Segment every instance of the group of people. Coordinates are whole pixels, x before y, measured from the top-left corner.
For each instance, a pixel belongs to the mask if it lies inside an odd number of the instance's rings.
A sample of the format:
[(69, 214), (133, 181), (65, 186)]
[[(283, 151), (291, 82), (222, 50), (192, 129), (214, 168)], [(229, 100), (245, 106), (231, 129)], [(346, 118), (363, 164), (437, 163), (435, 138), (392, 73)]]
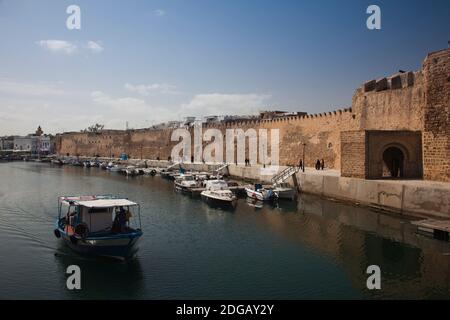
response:
[(315, 168), (317, 170), (324, 170), (324, 159), (322, 158), (321, 160), (317, 159), (316, 161)]
[[(324, 170), (325, 165), (324, 163), (324, 159), (322, 158), (321, 160), (317, 159), (315, 163), (315, 169), (318, 170)], [(303, 160), (300, 160), (299, 165), (300, 169), (304, 170), (304, 165)]]

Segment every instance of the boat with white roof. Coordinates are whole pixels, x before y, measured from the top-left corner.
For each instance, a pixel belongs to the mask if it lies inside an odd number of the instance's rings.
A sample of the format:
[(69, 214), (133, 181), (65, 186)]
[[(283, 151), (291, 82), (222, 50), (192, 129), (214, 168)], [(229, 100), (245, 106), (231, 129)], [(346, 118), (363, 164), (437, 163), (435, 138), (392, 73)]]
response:
[(78, 253), (83, 254), (116, 258), (123, 260), (128, 259), (133, 257), (137, 250), (137, 244), (139, 239), (143, 233), (141, 229), (140, 206), (136, 203), (124, 198), (120, 198), (112, 196), (96, 196), (63, 196), (58, 198), (58, 216), (54, 233), (57, 238), (61, 238), (69, 247)]
[(207, 180), (206, 183), (206, 190), (201, 192), (201, 197), (204, 201), (210, 205), (214, 206), (231, 208), (235, 208), (237, 203), (237, 198), (234, 194), (229, 188), (227, 182), (223, 180)]

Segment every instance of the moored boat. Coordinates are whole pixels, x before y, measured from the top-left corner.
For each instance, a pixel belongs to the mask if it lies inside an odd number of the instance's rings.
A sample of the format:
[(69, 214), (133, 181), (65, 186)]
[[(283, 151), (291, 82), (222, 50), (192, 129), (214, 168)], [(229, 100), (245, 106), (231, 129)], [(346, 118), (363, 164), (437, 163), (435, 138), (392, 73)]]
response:
[(227, 183), (223, 180), (207, 180), (206, 183), (206, 190), (201, 192), (201, 198), (207, 203), (212, 206), (218, 207), (235, 208), (237, 203), (237, 198), (234, 194), (229, 188)]
[(52, 159), (51, 162), (51, 164), (58, 165), (62, 165), (64, 164), (62, 160), (60, 159)]
[[(127, 199), (113, 197), (111, 196), (90, 196), (68, 197), (64, 196), (58, 198), (58, 218), (56, 222), (55, 236), (62, 239), (69, 247), (78, 253), (95, 256), (100, 256), (116, 258), (122, 260), (132, 258), (137, 250), (137, 243), (142, 234), (140, 216), (140, 208), (138, 204)], [(133, 218), (133, 211), (136, 216), (137, 219)]]
[(136, 176), (138, 174), (137, 170), (135, 166), (129, 166), (125, 167), (122, 171), (124, 173), (128, 176)]
[(273, 191), (277, 197), (277, 198), (282, 199), (294, 200), (296, 198), (297, 194), (297, 190), (294, 188), (290, 187), (288, 183), (282, 183), (274, 186)]
[(246, 193), (249, 198), (256, 199), (262, 201), (268, 201), (275, 200), (277, 197), (273, 190), (263, 188), (261, 184), (256, 184), (253, 186), (247, 186), (245, 189)]
[(181, 174), (175, 179), (174, 184), (175, 188), (177, 191), (188, 192), (190, 189), (195, 188), (200, 186), (201, 182), (200, 182), (196, 180), (194, 175), (190, 174)]
[(122, 165), (113, 165), (112, 167), (108, 166), (107, 169), (108, 170), (111, 172), (122, 172), (122, 171), (125, 167)]

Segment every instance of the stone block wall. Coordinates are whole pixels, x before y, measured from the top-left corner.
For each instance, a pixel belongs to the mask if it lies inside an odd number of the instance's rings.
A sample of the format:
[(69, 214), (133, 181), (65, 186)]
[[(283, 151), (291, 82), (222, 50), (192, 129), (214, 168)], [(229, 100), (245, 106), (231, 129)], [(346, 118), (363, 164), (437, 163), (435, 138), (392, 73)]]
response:
[(366, 141), (367, 139), (365, 131), (361, 130), (357, 131), (345, 131), (341, 132), (341, 176), (347, 177), (366, 178), (367, 174), (366, 155), (367, 151), (366, 148), (367, 144)]
[(430, 180), (437, 180), (450, 182), (450, 49), (446, 49), (428, 55), (423, 64), (424, 75), (426, 83), (426, 99), (424, 111), (425, 113), (423, 138), (424, 178)]
[[(279, 129), (280, 147), (279, 153), (280, 165), (297, 165), (304, 155), (306, 166), (313, 167), (316, 159), (324, 159), (326, 168), (341, 169), (343, 176), (368, 177), (368, 163), (362, 160), (367, 154), (367, 141), (365, 131), (372, 130), (422, 132), (423, 164), (423, 175), (425, 179), (450, 182), (450, 133), (449, 116), (450, 84), (449, 62), (450, 48), (428, 55), (423, 64), (423, 68), (416, 72), (397, 73), (390, 77), (369, 81), (355, 91), (351, 107), (329, 112), (307, 115), (303, 114), (280, 118), (235, 122), (210, 123), (203, 126), (203, 133), (208, 129), (219, 129), (225, 137), (226, 129)], [(54, 140), (55, 149), (60, 155), (113, 156), (117, 157), (122, 153), (127, 153), (131, 158), (160, 159), (166, 160), (171, 154), (172, 149), (178, 142), (171, 142), (172, 129), (143, 129), (126, 131), (114, 130), (106, 130), (100, 133), (69, 133), (58, 135)], [(303, 144), (305, 144), (305, 154), (303, 155)], [(246, 151), (248, 155), (248, 145)]]

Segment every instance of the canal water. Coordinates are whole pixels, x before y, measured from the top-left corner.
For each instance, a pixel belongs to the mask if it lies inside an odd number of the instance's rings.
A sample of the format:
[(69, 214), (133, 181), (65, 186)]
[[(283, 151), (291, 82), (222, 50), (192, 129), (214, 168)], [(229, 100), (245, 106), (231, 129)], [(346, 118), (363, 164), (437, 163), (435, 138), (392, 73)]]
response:
[[(0, 164), (0, 299), (7, 299), (284, 299), (297, 299), (450, 298), (450, 244), (418, 235), (408, 219), (353, 206), (304, 195), (295, 203), (288, 202), (260, 208), (240, 199), (234, 212), (210, 208), (200, 200), (174, 192), (173, 183), (160, 177), (142, 176), (131, 178), (94, 168), (88, 169), (67, 166), (57, 167), (47, 164), (13, 162)], [(137, 257), (130, 262), (83, 258), (73, 253), (53, 235), (58, 195), (111, 194), (124, 196), (141, 204), (142, 223), (144, 234)], [(81, 268), (82, 288), (79, 292), (66, 290), (66, 270), (69, 265), (77, 265)], [(381, 269), (381, 290), (368, 290), (366, 285), (368, 265), (378, 265)]]

